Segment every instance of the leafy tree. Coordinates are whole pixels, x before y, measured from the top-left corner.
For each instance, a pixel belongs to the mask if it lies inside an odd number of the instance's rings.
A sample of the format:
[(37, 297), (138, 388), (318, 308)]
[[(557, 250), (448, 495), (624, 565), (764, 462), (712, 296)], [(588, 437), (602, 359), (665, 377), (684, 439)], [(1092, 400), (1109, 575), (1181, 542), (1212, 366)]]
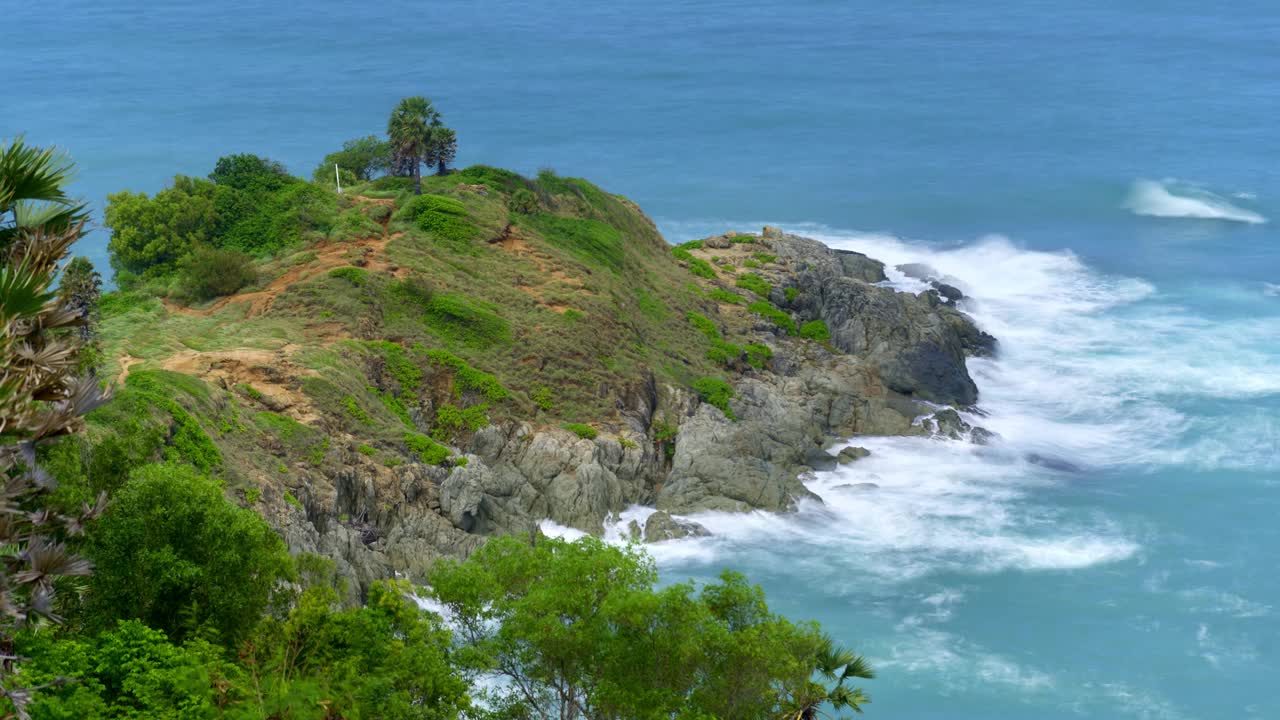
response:
[(433, 146), (433, 128), (438, 127), (440, 123), (440, 117), (429, 99), (421, 96), (403, 98), (390, 115), (387, 132), (394, 162), (408, 165), (415, 187), (415, 194), (421, 194), (421, 163), (431, 162), (431, 153)]
[(217, 217), (214, 204), (214, 185), (207, 181), (177, 175), (172, 187), (158, 193), (152, 198), (143, 193), (121, 192), (109, 195), (104, 220), (113, 233), (108, 245), (112, 267), (119, 273), (130, 275), (152, 275), (171, 270), (179, 259), (186, 255), (194, 245), (209, 242)]
[(232, 646), (253, 630), (282, 578), (290, 572), (290, 562), (280, 538), (254, 512), (237, 507), (224, 498), (220, 484), (188, 466), (171, 464), (139, 467), (115, 497), (89, 540), (88, 552), (98, 568), (91, 582), (88, 606), (90, 624), (106, 628), (119, 619), (138, 619), (165, 632), (174, 640), (207, 633)]
[(209, 175), (209, 179), (218, 184), (242, 190), (250, 190), (272, 192), (296, 180), (289, 176), (284, 166), (279, 162), (251, 154), (234, 154), (219, 158), (214, 169)]
[(373, 135), (364, 137), (346, 141), (343, 145), (342, 150), (326, 155), (320, 166), (315, 170), (314, 177), (319, 182), (330, 182), (333, 177), (333, 169), (336, 164), (342, 172), (347, 173), (355, 181), (369, 181), (389, 168), (391, 157), (391, 144)]
[(83, 428), (83, 416), (102, 401), (94, 380), (77, 374), (79, 337), (63, 330), (75, 327), (84, 318), (58, 301), (52, 286), (57, 267), (79, 236), (86, 218), (85, 206), (69, 197), (64, 188), (74, 172), (72, 162), (53, 149), (32, 147), (19, 140), (0, 146), (0, 714), (6, 704), (19, 717), (25, 717), (31, 687), (21, 688), (15, 680), (17, 656), (13, 651), (15, 634), (45, 621), (56, 621), (56, 589), (60, 579), (88, 575), (92, 566), (69, 551), (65, 540), (81, 533), (85, 522), (97, 514), (99, 508), (86, 505), (75, 515), (60, 514), (51, 502), (58, 483), (36, 463), (37, 449)]
[(448, 166), (455, 161), (457, 149), (457, 140), (455, 131), (449, 128), (441, 126), (432, 127), (430, 145), (427, 161), (429, 165), (435, 165), (437, 169), (437, 175), (442, 176), (448, 174)]
[(99, 319), (98, 303), (101, 297), (101, 277), (87, 257), (75, 257), (64, 267), (59, 282), (59, 298), (63, 306), (78, 314), (81, 324), (77, 332), (81, 341), (79, 370), (83, 373), (93, 374), (102, 361), (102, 352), (97, 339), (97, 330)]
[(815, 624), (795, 624), (770, 612), (758, 587), (750, 586), (740, 574), (728, 573), (698, 593), (690, 583), (655, 589), (656, 575), (651, 561), (637, 550), (610, 546), (590, 537), (574, 543), (544, 539), (531, 546), (511, 537), (493, 538), (464, 563), (441, 562), (430, 575), (434, 595), (447, 609), (463, 642), (458, 660), (475, 672), (504, 681), (489, 700), (519, 717), (601, 720), (714, 717), (747, 720), (810, 719), (824, 700), (850, 701), (853, 708), (867, 698), (839, 682), (831, 691), (811, 679), (829, 666), (837, 676), (870, 676), (864, 661), (836, 653), (834, 667), (822, 653), (832, 646)]
[(186, 279), (185, 286), (195, 298), (203, 300), (233, 294), (256, 280), (257, 274), (250, 256), (233, 248), (225, 249), (215, 249), (201, 246), (196, 248), (179, 263)]

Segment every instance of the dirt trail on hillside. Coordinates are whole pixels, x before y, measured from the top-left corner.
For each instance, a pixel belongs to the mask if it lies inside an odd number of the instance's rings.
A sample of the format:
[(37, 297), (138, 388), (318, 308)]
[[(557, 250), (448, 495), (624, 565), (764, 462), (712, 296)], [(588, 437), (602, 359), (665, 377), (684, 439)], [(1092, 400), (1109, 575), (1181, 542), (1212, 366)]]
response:
[[(250, 303), (245, 317), (253, 317), (267, 313), (276, 297), (293, 284), (340, 267), (355, 265), (377, 272), (386, 272), (401, 278), (406, 272), (386, 259), (385, 248), (391, 241), (401, 237), (403, 233), (386, 234), (388, 218), (380, 221), (385, 233), (379, 237), (364, 238), (351, 242), (324, 241), (310, 248), (317, 256), (314, 260), (287, 269), (259, 290), (226, 296), (203, 308), (186, 307), (166, 299), (163, 303), (168, 311), (191, 316), (207, 317), (232, 304)], [(356, 202), (395, 208), (394, 200), (353, 196)]]
[(302, 390), (299, 378), (318, 375), (316, 371), (296, 364), (291, 356), (302, 347), (297, 344), (289, 343), (276, 350), (245, 348), (216, 351), (184, 350), (160, 361), (160, 368), (196, 377), (214, 386), (233, 391), (239, 386), (246, 386), (249, 390), (241, 390), (272, 411), (288, 415), (302, 422), (316, 421), (321, 417)]

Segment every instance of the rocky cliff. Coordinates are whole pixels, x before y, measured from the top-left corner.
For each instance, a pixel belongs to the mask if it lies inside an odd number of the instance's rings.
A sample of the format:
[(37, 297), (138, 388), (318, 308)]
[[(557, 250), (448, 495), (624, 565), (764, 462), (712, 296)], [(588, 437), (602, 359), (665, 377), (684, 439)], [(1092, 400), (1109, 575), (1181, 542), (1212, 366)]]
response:
[[(996, 344), (957, 307), (963, 297), (946, 285), (916, 295), (889, 288), (880, 261), (766, 227), (761, 234), (730, 233), (671, 249), (634, 205), (581, 181), (544, 175), (532, 181), (488, 168), (430, 181), (455, 224), (470, 220), (472, 228), (442, 243), (439, 218), (408, 213), (423, 202), (367, 188), (339, 202), (382, 223), (375, 237), (340, 243), (330, 240), (265, 264), (260, 287), (200, 308), (137, 296), (106, 314), (108, 333), (121, 338), (108, 346), (124, 396), (155, 423), (166, 458), (185, 432), (205, 433), (207, 468), (226, 479), (229, 492), (267, 517), (293, 550), (332, 557), (355, 591), (394, 573), (419, 577), (438, 557), (464, 556), (493, 534), (534, 534), (543, 520), (598, 534), (612, 515), (637, 502), (660, 509), (638, 533), (652, 541), (701, 531), (681, 516), (700, 511), (790, 510), (808, 494), (801, 480), (806, 471), (829, 469), (838, 461), (824, 447), (849, 436), (971, 432), (947, 406), (966, 407), (978, 401), (965, 357), (993, 352)], [(98, 441), (121, 431), (103, 419), (94, 430)], [(534, 199), (513, 210), (510, 197), (527, 189)]]

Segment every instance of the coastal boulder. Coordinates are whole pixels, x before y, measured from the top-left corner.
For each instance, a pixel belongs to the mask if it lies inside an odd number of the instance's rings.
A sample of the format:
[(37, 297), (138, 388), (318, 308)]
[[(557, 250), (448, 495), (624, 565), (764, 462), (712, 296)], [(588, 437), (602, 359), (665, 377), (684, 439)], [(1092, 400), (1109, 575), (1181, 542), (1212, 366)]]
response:
[(675, 518), (665, 511), (659, 511), (650, 515), (645, 524), (644, 531), (644, 541), (650, 543), (687, 537), (700, 537), (709, 536), (710, 532), (703, 526), (695, 522)]

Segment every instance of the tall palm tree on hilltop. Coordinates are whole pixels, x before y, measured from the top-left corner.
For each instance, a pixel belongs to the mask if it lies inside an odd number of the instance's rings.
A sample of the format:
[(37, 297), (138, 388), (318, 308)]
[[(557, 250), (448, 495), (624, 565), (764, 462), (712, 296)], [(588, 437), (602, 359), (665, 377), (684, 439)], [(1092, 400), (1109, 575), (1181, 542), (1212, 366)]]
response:
[(411, 166), (411, 172), (415, 185), (415, 194), (421, 194), (421, 176), (420, 165), (431, 152), (433, 145), (433, 128), (440, 125), (440, 115), (427, 98), (420, 96), (403, 98), (390, 115), (387, 133), (391, 146), (393, 157), (397, 162), (408, 162)]

